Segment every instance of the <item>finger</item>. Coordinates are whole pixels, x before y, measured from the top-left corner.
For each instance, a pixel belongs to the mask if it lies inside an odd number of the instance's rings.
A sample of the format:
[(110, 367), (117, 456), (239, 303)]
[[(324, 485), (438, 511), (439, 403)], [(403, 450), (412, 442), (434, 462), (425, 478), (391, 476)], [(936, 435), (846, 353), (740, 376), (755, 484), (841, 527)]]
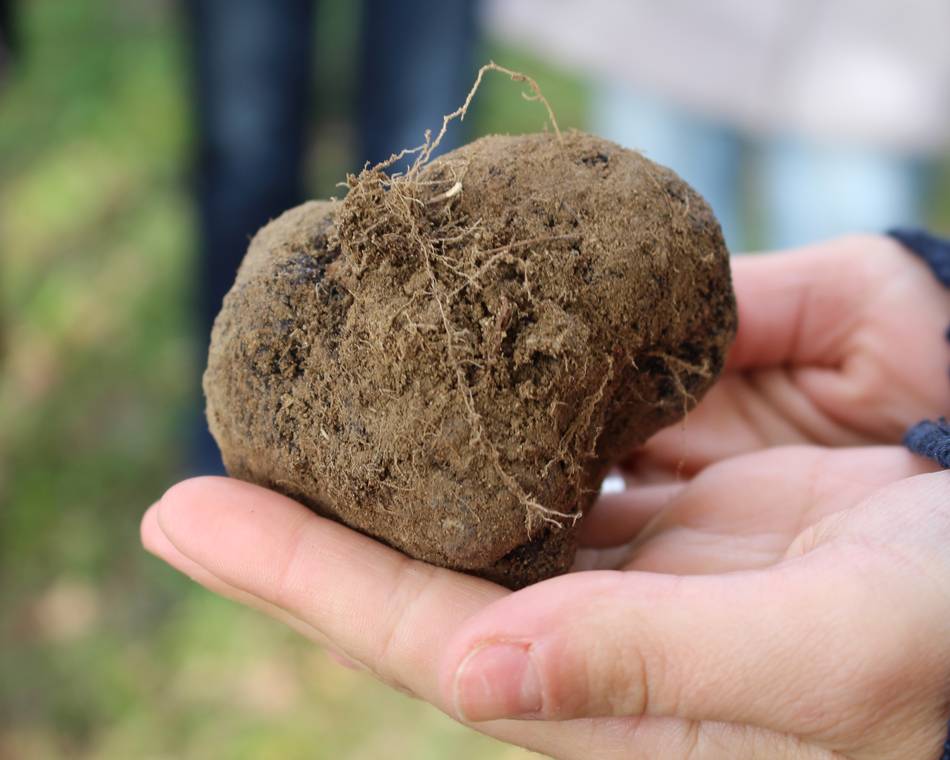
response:
[[(554, 756), (566, 758), (583, 758), (596, 757), (600, 760), (675, 760), (689, 755), (697, 760), (721, 758), (720, 748), (728, 743), (743, 748), (744, 753), (731, 755), (739, 760), (763, 757), (788, 756), (790, 741), (753, 728), (710, 724), (693, 729), (685, 722), (669, 719), (612, 719), (580, 720), (550, 725), (500, 721), (483, 724), (478, 727), (484, 733)], [(181, 570), (215, 592), (273, 614), (274, 607), (226, 585), (180, 553), (170, 542), (157, 524), (157, 509), (153, 506), (142, 520), (142, 540), (148, 550)], [(327, 653), (343, 666), (361, 670), (365, 668), (328, 647)], [(287, 622), (288, 614), (280, 610), (274, 616)]]
[(629, 542), (662, 510), (669, 505), (684, 486), (680, 483), (634, 486), (618, 493), (603, 493), (580, 524), (577, 535), (579, 543), (582, 547), (601, 548), (617, 546)]
[(145, 512), (140, 527), (140, 535), (143, 546), (151, 553), (164, 561), (197, 583), (219, 595), (265, 613), (324, 647), (337, 659), (346, 659), (345, 656), (334, 650), (325, 637), (309, 625), (279, 608), (259, 598), (226, 583), (203, 567), (182, 554), (166, 536), (158, 522), (158, 506), (156, 503)]
[[(558, 721), (582, 716), (641, 715), (756, 725), (782, 732), (800, 731), (801, 714), (822, 698), (814, 690), (848, 674), (840, 662), (843, 655), (869, 669), (861, 674), (873, 679), (875, 664), (861, 658), (874, 654), (878, 640), (864, 624), (875, 599), (873, 589), (825, 561), (790, 563), (777, 570), (682, 578), (648, 573), (589, 573), (560, 577), (517, 592), (474, 615), (451, 642), (443, 661), (441, 683), (446, 699), (451, 699), (458, 714), (472, 720), (518, 717)], [(907, 637), (888, 630), (902, 644)]]
[[(212, 573), (209, 586), (216, 590), (215, 578), (250, 601), (264, 600), (268, 610), (277, 608), (308, 624), (344, 651), (384, 678), (450, 712), (450, 705), (442, 701), (437, 679), (438, 655), (463, 620), (508, 592), (488, 582), (414, 562), (375, 541), (318, 516), (288, 498), (245, 483), (223, 478), (196, 478), (171, 488), (158, 504), (161, 527), (178, 552), (195, 565)], [(683, 726), (665, 722), (632, 723), (624, 718), (529, 726), (518, 722), (496, 721), (479, 726), (479, 730), (498, 738), (561, 757), (588, 757), (592, 746), (603, 759), (676, 757), (666, 753), (666, 746), (687, 747), (690, 736)]]
[[(165, 495), (160, 505), (163, 528), (180, 551), (202, 567), (209, 565), (233, 588), (255, 591), (254, 598), (279, 599), (280, 606), (330, 636), (346, 653), (363, 652), (364, 664), (391, 674), (392, 679), (449, 713), (452, 707), (442, 700), (438, 685), (438, 657), (462, 621), (507, 592), (491, 584), (437, 568), (424, 570), (387, 547), (309, 512), (295, 502), (258, 487), (222, 478), (201, 478), (180, 484)], [(714, 724), (697, 727), (685, 721), (658, 718), (602, 718), (553, 723), (526, 723), (519, 721), (493, 721), (477, 725), (480, 732), (557, 757), (609, 760), (671, 760), (690, 754), (698, 759), (721, 757), (719, 750), (727, 741), (749, 749), (736, 758), (767, 756), (789, 747), (767, 731)]]
[(780, 448), (733, 458), (704, 470), (680, 492), (668, 508), (638, 534), (629, 553), (628, 569), (682, 575), (722, 573), (763, 567), (774, 564), (785, 557), (790, 544), (803, 529), (830, 515), (856, 506), (883, 485), (931, 471), (930, 463), (899, 447), (869, 447), (842, 449), (797, 446)]
[[(790, 558), (806, 554), (827, 543), (846, 536), (849, 540), (874, 544), (875, 537), (882, 537), (889, 551), (896, 555), (911, 557), (918, 568), (926, 568), (931, 581), (950, 577), (950, 554), (945, 550), (950, 542), (950, 498), (950, 472), (931, 461), (905, 452), (915, 462), (905, 478), (893, 481), (875, 490), (855, 508), (841, 513), (834, 519), (814, 523), (798, 537), (787, 553)], [(946, 594), (946, 582), (941, 579), (938, 583), (942, 596)], [(917, 597), (923, 597), (923, 584), (918, 584)]]
[(681, 575), (717, 574), (730, 571), (754, 569), (774, 564), (783, 558), (790, 542), (808, 520), (811, 509), (817, 506), (812, 496), (824, 463), (834, 460), (834, 453), (814, 447), (779, 448), (735, 457), (708, 467), (683, 486), (662, 512), (640, 531), (628, 547), (622, 569)]
[[(821, 413), (805, 396), (785, 369), (776, 367), (744, 373), (726, 373), (680, 424), (661, 430), (631, 457), (630, 463), (636, 473), (644, 466), (680, 474), (684, 478), (691, 477), (712, 463), (773, 446), (824, 442), (855, 446), (867, 443), (867, 439)], [(831, 375), (827, 370), (816, 370)]]
[(200, 478), (177, 485), (159, 503), (159, 521), (166, 535), (181, 553), (229, 585), (307, 622), (346, 652), (385, 677), (405, 683), (413, 680), (413, 669), (424, 666), (437, 642), (433, 622), (446, 614), (445, 626), (454, 623), (460, 616), (504, 595), (504, 589), (482, 580), (438, 569), (412, 560), (338, 524), (325, 520), (286, 497), (235, 480)]
[[(950, 387), (935, 380), (944, 373), (948, 349), (933, 326), (943, 324), (949, 300), (925, 272), (925, 266), (891, 240), (874, 236), (854, 236), (795, 250), (734, 258), (732, 265), (739, 312), (739, 330), (727, 362), (728, 370), (681, 426), (657, 433), (634, 459), (636, 470), (669, 472), (674, 469), (688, 477), (714, 461), (768, 446), (810, 442), (836, 446), (898, 441), (904, 430), (921, 417), (937, 415), (950, 399)], [(910, 353), (921, 371), (910, 376), (891, 360), (894, 346), (919, 346), (922, 340), (934, 343), (929, 349)], [(885, 321), (880, 314), (902, 313), (902, 319)], [(933, 377), (936, 382), (923, 382), (920, 378)], [(920, 303), (908, 312), (907, 303)]]

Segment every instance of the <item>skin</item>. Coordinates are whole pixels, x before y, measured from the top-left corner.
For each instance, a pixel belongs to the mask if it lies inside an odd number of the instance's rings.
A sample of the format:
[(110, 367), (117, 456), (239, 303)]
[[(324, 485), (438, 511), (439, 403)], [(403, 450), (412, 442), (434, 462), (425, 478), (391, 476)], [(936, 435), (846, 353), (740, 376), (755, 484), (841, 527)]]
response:
[(942, 334), (950, 318), (950, 296), (923, 262), (889, 237), (860, 235), (762, 256), (738, 256), (731, 261), (739, 312), (739, 331), (722, 377), (683, 424), (660, 432), (628, 460), (628, 467), (643, 480), (666, 480), (676, 474), (687, 478), (715, 461), (772, 446), (803, 443), (837, 447), (899, 442), (909, 426), (926, 417), (950, 412), (950, 383), (946, 382), (950, 348)]
[(797, 252), (734, 262), (741, 328), (728, 373), (680, 431), (665, 431), (628, 462), (637, 487), (603, 500), (583, 526), (580, 571), (512, 593), (489, 582), (421, 564), (262, 488), (223, 478), (192, 479), (170, 489), (144, 516), (141, 538), (149, 550), (215, 592), (263, 610), (380, 678), (505, 741), (564, 758), (849, 758), (938, 757), (950, 711), (950, 475), (892, 444), (898, 437), (909, 423), (950, 409), (949, 391), (940, 385), (949, 360), (939, 330), (950, 318), (950, 300), (917, 261), (884, 238), (853, 238)]

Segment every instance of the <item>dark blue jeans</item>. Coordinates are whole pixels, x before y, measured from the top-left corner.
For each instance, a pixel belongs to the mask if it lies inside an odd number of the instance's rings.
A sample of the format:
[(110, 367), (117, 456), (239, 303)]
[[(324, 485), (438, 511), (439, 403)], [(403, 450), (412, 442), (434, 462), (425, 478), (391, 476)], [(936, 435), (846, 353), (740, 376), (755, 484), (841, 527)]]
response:
[[(303, 200), (302, 171), (310, 109), (314, 13), (314, 0), (186, 0), (192, 41), (197, 117), (197, 196), (201, 253), (197, 275), (198, 325), (204, 349), (212, 322), (233, 279), (250, 237), (271, 218)], [(422, 143), (425, 128), (437, 130), (443, 117), (463, 101), (475, 74), (476, 0), (364, 0), (358, 102), (358, 153), (353, 168), (388, 157), (393, 152)], [(195, 472), (221, 472), (220, 456), (202, 418), (196, 422), (194, 453), (188, 468)], [(456, 128), (445, 139), (445, 149), (454, 147), (460, 137)]]
[(12, 57), (12, 52), (15, 45), (15, 32), (13, 0), (0, 0), (0, 80), (9, 61)]

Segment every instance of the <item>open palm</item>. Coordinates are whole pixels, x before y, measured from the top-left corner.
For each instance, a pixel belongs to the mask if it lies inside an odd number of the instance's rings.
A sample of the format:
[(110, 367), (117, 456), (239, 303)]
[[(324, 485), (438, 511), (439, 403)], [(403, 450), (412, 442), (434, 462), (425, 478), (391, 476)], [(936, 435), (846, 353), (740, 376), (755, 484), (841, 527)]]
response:
[(930, 465), (899, 449), (885, 447), (831, 451), (817, 447), (797, 446), (734, 458), (707, 469), (689, 481), (641, 486), (602, 496), (581, 527), (582, 546), (577, 569), (620, 569), (683, 575), (706, 574), (765, 567), (785, 560), (791, 547), (826, 518), (853, 507), (881, 487), (912, 474), (932, 469)]
[(898, 448), (829, 451), (796, 446), (743, 457), (712, 467), (687, 485), (658, 487), (609, 498), (583, 528), (590, 563), (620, 560), (626, 571), (581, 571), (512, 593), (484, 581), (415, 562), (267, 490), (225, 479), (190, 480), (170, 490), (143, 521), (143, 540), (151, 550), (213, 590), (263, 610), (359, 663), (386, 681), (499, 738), (563, 758), (873, 758), (935, 755), (944, 727), (945, 686), (950, 676), (950, 652), (938, 643), (950, 637), (950, 562), (945, 551), (950, 535), (947, 473), (922, 474), (929, 466)]

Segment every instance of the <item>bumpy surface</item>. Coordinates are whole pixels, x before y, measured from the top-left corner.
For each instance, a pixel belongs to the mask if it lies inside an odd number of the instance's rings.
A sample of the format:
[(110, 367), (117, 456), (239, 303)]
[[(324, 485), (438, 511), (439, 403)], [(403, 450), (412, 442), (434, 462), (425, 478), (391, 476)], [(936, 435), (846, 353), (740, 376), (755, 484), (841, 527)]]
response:
[(230, 474), (275, 489), (419, 559), (518, 587), (568, 570), (575, 551), (572, 519), (589, 507), (610, 464), (696, 403), (718, 374), (737, 326), (727, 253), (717, 222), (703, 199), (670, 171), (608, 141), (575, 132), (558, 139), (549, 134), (483, 138), (431, 163), (409, 177), (393, 181), (373, 170), (354, 178), (343, 202), (312, 202), (285, 213), (257, 234), (216, 322), (204, 381), (209, 421)]

